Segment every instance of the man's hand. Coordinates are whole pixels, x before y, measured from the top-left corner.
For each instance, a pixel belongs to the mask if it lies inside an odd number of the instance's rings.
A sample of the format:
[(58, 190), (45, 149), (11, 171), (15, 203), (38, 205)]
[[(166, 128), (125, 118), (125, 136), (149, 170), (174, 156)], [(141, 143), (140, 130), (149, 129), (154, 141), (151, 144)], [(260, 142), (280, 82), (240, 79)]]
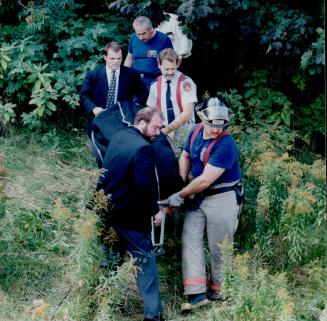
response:
[(166, 127), (161, 130), (163, 134), (167, 135), (169, 132), (167, 128)]
[(170, 207), (179, 207), (182, 203), (183, 205), (184, 199), (181, 197), (180, 197), (178, 193), (174, 193), (165, 200), (160, 201), (157, 203), (161, 206)]
[(106, 109), (104, 109), (100, 107), (94, 107), (92, 111), (95, 116), (96, 116), (105, 110)]
[(161, 210), (159, 210), (159, 211), (155, 216), (154, 214), (153, 221), (154, 225), (160, 225), (163, 217), (163, 214)]

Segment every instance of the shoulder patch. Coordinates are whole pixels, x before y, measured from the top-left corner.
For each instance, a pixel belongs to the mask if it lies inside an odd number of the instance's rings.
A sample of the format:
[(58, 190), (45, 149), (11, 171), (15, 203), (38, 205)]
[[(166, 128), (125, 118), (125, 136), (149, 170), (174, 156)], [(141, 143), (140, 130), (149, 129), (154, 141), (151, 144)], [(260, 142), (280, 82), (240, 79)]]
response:
[(192, 89), (192, 85), (190, 81), (186, 80), (183, 82), (183, 90), (187, 92), (188, 92)]

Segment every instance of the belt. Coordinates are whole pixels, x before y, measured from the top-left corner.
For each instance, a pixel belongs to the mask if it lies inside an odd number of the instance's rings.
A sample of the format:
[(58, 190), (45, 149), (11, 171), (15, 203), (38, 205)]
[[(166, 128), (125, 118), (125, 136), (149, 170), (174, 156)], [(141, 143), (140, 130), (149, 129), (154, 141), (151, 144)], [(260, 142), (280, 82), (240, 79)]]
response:
[(224, 187), (214, 189), (210, 188), (206, 189), (207, 190), (202, 191), (203, 196), (210, 196), (218, 194), (223, 193), (230, 191), (235, 190), (236, 185), (232, 186)]

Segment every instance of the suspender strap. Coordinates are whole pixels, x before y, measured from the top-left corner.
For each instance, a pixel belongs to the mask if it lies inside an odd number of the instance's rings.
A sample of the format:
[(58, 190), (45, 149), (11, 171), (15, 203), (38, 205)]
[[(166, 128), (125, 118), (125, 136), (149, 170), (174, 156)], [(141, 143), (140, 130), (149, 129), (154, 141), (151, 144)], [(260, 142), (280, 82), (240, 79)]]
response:
[[(181, 74), (178, 79), (176, 90), (176, 98), (179, 109), (181, 113), (183, 112), (181, 96), (181, 86), (182, 82), (186, 79), (186, 76), (183, 74)], [(162, 76), (159, 76), (157, 79), (157, 95), (156, 104), (158, 109), (161, 110), (161, 96), (162, 80)]]
[(161, 110), (161, 88), (162, 80), (162, 76), (159, 76), (157, 79), (157, 95), (156, 104), (158, 109)]
[(194, 130), (190, 139), (190, 150), (191, 150), (195, 139), (198, 134), (203, 127), (203, 124), (201, 123), (197, 125)]
[(215, 144), (223, 137), (229, 134), (230, 133), (226, 130), (224, 130), (216, 139), (211, 142), (205, 151), (203, 161), (203, 165), (206, 166), (206, 163), (207, 165), (209, 159), (210, 153)]
[[(206, 163), (207, 165), (209, 159), (210, 153), (215, 144), (223, 137), (230, 134), (229, 133), (227, 130), (224, 130), (221, 134), (221, 135), (211, 142), (205, 151), (203, 159), (203, 165), (206, 166)], [(193, 144), (196, 137), (199, 133), (202, 128), (203, 128), (203, 124), (202, 123), (198, 125), (197, 125), (194, 130), (190, 139), (190, 151), (192, 148)]]
[(183, 111), (181, 97), (181, 84), (186, 78), (187, 77), (183, 74), (181, 74), (178, 79), (178, 81), (176, 89), (176, 97), (180, 112), (181, 114)]

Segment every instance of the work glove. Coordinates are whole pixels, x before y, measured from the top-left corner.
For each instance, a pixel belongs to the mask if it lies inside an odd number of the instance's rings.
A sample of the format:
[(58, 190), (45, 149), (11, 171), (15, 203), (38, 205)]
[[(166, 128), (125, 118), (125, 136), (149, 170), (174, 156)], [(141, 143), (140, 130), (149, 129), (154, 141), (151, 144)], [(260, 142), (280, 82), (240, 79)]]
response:
[(178, 193), (174, 193), (165, 200), (160, 201), (157, 203), (161, 206), (168, 207), (179, 207), (182, 203), (183, 205), (184, 199), (178, 195)]

